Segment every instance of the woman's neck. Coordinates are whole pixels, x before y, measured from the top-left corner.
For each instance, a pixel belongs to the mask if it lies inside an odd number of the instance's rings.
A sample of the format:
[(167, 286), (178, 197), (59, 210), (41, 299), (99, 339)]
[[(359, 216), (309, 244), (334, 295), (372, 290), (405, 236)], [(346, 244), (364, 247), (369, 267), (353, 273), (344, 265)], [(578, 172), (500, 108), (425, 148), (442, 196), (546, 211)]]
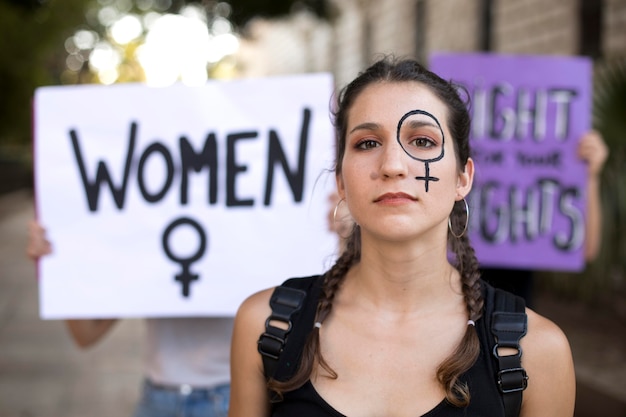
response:
[(344, 288), (350, 297), (356, 297), (381, 308), (403, 311), (421, 306), (421, 308), (447, 301), (451, 297), (457, 297), (461, 292), (460, 275), (447, 259), (447, 251), (445, 246), (416, 244), (410, 245), (378, 242), (374, 246), (364, 239), (362, 246), (361, 261), (351, 269), (344, 284)]

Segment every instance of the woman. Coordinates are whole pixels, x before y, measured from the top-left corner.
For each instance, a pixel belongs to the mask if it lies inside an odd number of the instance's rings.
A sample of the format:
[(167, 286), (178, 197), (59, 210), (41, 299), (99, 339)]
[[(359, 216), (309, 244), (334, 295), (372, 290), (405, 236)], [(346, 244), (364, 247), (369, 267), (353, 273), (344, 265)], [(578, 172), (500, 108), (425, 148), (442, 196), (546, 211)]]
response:
[[(491, 358), (489, 352), (480, 351), (481, 340), (490, 336), (478, 330), (483, 314), (483, 286), (474, 252), (464, 234), (466, 224), (464, 199), (471, 189), (475, 165), (469, 156), (469, 115), (454, 86), (410, 60), (396, 61), (385, 59), (374, 64), (345, 88), (340, 95), (335, 120), (337, 143), (336, 183), (341, 202), (346, 204), (356, 224), (337, 263), (324, 275), (315, 319), (295, 375), (284, 384), (270, 379), (269, 389), (278, 394), (279, 401), (272, 402), (257, 344), (270, 312), (269, 301), (273, 288), (252, 295), (241, 306), (236, 316), (231, 353), (231, 386), (230, 417), (278, 416), (282, 415), (371, 417), (460, 416), (498, 416), (504, 414), (493, 406), (500, 398), (486, 398), (484, 392), (500, 393), (472, 380)], [(522, 364), (529, 376), (528, 387), (524, 392), (520, 416), (573, 416), (575, 382), (570, 346), (561, 330), (548, 320), (527, 309), (528, 331), (522, 339)], [(495, 378), (488, 378), (486, 383), (496, 385)], [(453, 249), (452, 261), (448, 255), (448, 248)]]

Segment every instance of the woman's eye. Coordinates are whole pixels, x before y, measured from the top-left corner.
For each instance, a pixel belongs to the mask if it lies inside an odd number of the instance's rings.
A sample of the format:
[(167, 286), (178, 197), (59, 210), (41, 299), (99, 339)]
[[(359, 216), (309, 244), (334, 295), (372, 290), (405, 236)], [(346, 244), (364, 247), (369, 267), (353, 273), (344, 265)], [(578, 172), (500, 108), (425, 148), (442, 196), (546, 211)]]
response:
[(374, 148), (378, 146), (378, 142), (374, 140), (363, 140), (359, 142), (356, 147), (359, 149), (369, 149)]
[(411, 141), (412, 145), (421, 148), (429, 148), (435, 146), (435, 145), (432, 140), (429, 139), (424, 137), (419, 137), (421, 138), (416, 138)]

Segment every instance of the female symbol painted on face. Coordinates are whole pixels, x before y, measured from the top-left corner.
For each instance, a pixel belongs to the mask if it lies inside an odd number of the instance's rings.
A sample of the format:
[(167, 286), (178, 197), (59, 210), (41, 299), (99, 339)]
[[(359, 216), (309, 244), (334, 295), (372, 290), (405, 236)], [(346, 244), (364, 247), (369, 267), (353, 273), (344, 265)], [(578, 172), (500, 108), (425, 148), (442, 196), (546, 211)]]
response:
[[(183, 296), (188, 297), (190, 293), (190, 286), (191, 282), (199, 278), (199, 274), (192, 274), (190, 271), (191, 264), (199, 259), (203, 256), (206, 249), (207, 243), (206, 235), (200, 224), (190, 218), (182, 217), (169, 224), (163, 233), (162, 240), (163, 248), (168, 258), (175, 262), (180, 263), (183, 271), (175, 276), (176, 280), (181, 282)], [(170, 236), (173, 230), (182, 225), (188, 225), (195, 229), (199, 238), (199, 243), (197, 251), (189, 257), (181, 257), (173, 253), (170, 247)]]
[(425, 164), (425, 175), (416, 177), (415, 180), (425, 180), (425, 191), (428, 192), (430, 181), (438, 181), (439, 178), (430, 176), (430, 168), (429, 164), (442, 159), (444, 155), (444, 147), (445, 139), (443, 131), (439, 122), (433, 115), (423, 110), (413, 110), (408, 112), (400, 119), (397, 129), (397, 141), (408, 156)]

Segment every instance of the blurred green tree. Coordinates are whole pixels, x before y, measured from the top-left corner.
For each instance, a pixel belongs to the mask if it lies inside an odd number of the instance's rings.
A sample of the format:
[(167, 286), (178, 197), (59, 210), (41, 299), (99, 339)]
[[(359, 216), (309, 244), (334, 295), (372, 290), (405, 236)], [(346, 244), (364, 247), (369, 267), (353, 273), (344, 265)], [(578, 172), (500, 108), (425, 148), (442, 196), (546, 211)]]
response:
[(65, 56), (63, 47), (65, 39), (85, 20), (85, 8), (92, 0), (49, 0), (45, 2), (34, 0), (0, 0), (0, 26), (2, 33), (0, 37), (0, 54), (3, 58), (3, 64), (0, 68), (0, 93), (2, 97), (0, 101), (0, 155), (14, 152), (27, 146), (30, 141), (31, 121), (31, 104), (33, 93), (36, 87), (43, 85), (57, 84), (59, 75), (63, 69)]
[[(5, 64), (0, 67), (0, 92), (2, 96), (0, 103), (0, 158), (6, 158), (7, 153), (24, 152), (30, 142), (31, 122), (31, 103), (34, 91), (38, 86), (62, 84), (61, 78), (66, 67), (65, 62), (67, 54), (64, 48), (65, 40), (80, 28), (87, 28), (102, 34), (106, 29), (101, 26), (93, 28), (93, 20), (89, 22), (88, 15), (93, 16), (93, 11), (105, 4), (115, 3), (115, 1), (77, 0), (0, 0), (0, 25), (2, 32), (0, 39), (0, 56), (4, 57)], [(232, 13), (229, 19), (239, 28), (256, 15), (270, 18), (286, 15), (298, 9), (306, 8), (321, 17), (327, 17), (327, 2), (323, 0), (225, 0), (231, 5)], [(199, 3), (208, 8), (215, 6), (219, 2), (215, 0), (170, 0), (172, 1), (154, 1), (155, 8), (166, 3), (166, 11), (174, 13), (187, 3)], [(84, 82), (92, 82), (84, 77), (77, 80)], [(137, 0), (129, 2), (136, 6)]]

